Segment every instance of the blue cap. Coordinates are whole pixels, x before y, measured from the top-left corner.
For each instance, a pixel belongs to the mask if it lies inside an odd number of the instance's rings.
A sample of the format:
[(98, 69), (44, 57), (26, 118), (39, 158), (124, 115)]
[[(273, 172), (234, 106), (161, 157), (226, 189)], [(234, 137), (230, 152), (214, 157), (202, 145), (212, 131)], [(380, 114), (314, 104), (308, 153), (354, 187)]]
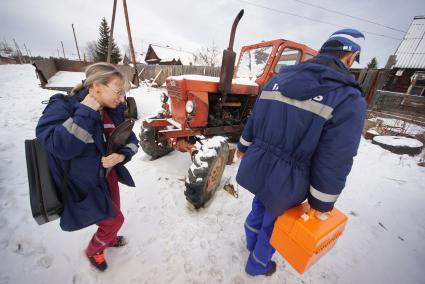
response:
[[(337, 31), (332, 34), (326, 42), (322, 45), (321, 50), (330, 50), (341, 51), (352, 52), (361, 51), (361, 45), (364, 41), (365, 37), (363, 33), (357, 30), (353, 29), (343, 29)], [(359, 63), (360, 57), (360, 53), (355, 60)]]

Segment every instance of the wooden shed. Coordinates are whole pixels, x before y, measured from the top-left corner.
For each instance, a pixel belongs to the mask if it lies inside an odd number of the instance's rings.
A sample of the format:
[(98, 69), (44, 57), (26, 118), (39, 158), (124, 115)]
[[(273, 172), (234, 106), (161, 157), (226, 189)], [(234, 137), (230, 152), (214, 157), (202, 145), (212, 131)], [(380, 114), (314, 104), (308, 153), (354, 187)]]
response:
[(167, 65), (192, 65), (193, 61), (193, 54), (189, 52), (173, 48), (166, 46), (167, 47), (151, 44), (150, 44), (146, 53), (145, 60), (146, 63), (152, 65), (152, 64)]

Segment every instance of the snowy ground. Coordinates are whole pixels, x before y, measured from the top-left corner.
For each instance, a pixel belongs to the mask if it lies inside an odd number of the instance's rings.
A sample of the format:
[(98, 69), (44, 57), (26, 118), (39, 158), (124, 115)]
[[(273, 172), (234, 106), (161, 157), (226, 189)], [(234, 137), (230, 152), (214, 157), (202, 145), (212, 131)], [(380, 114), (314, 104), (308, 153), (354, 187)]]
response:
[[(425, 283), (425, 169), (417, 166), (418, 157), (401, 156), (390, 153), (363, 139), (345, 190), (336, 205), (349, 216), (349, 222), (345, 233), (340, 239), (334, 249), (303, 275), (299, 275), (276, 254), (274, 258), (278, 264), (278, 271), (271, 277), (250, 277), (245, 274), (244, 267), (248, 254), (244, 242), (243, 227), (244, 219), (249, 210), (252, 195), (240, 189), (238, 200), (223, 190), (219, 190), (208, 207), (198, 211), (193, 210), (185, 200), (183, 179), (191, 163), (187, 154), (175, 152), (153, 162), (140, 150), (129, 166), (138, 187), (132, 188), (122, 187), (122, 207), (126, 220), (121, 232), (129, 238), (130, 244), (123, 248), (106, 250), (109, 270), (103, 274), (93, 271), (83, 256), (83, 250), (95, 230), (95, 226), (74, 233), (61, 232), (57, 221), (39, 227), (32, 218), (30, 210), (24, 151), (24, 139), (34, 137), (34, 129), (43, 108), (41, 101), (47, 99), (54, 91), (40, 89), (32, 66), (9, 65), (0, 67), (0, 284), (33, 283), (280, 283)], [(154, 89), (140, 88), (131, 92), (138, 102), (140, 116), (145, 117), (159, 108), (158, 91)], [(224, 178), (230, 177), (233, 184), (237, 165), (226, 167)], [(139, 133), (140, 119), (135, 126), (135, 131)]]

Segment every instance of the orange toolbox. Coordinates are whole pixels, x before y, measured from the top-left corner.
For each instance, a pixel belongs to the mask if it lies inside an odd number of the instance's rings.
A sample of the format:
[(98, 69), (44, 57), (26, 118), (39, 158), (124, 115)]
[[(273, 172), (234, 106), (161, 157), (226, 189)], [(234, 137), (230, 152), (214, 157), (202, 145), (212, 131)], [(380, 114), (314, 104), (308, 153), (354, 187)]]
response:
[(286, 260), (295, 270), (301, 274), (305, 272), (308, 268), (316, 262), (334, 246), (337, 240), (343, 232), (348, 218), (339, 210), (335, 208), (331, 211), (327, 213), (320, 214), (315, 210), (310, 208), (307, 202), (288, 210), (276, 220), (270, 243)]

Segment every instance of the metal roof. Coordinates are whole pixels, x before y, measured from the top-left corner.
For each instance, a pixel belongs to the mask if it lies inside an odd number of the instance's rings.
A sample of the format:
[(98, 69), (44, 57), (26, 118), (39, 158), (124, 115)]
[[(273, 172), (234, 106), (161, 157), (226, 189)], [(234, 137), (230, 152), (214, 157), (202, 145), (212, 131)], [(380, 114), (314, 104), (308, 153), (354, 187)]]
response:
[(404, 68), (425, 69), (425, 37), (424, 39), (425, 31), (425, 16), (416, 16), (410, 25), (409, 29), (400, 45), (395, 53), (397, 62), (394, 66), (396, 68)]

